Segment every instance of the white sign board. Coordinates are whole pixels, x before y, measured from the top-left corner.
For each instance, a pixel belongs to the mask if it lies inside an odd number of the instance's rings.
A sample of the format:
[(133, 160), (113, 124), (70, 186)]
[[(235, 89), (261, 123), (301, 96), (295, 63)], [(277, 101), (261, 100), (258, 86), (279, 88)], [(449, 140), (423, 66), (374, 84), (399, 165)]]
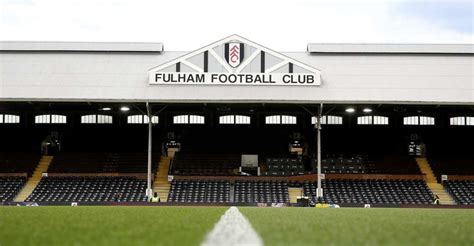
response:
[(155, 72), (149, 74), (149, 84), (152, 85), (237, 85), (252, 85), (283, 86), (319, 86), (321, 83), (320, 75), (315, 73), (195, 73), (173, 72)]
[(241, 167), (258, 167), (258, 155), (242, 155), (241, 158)]

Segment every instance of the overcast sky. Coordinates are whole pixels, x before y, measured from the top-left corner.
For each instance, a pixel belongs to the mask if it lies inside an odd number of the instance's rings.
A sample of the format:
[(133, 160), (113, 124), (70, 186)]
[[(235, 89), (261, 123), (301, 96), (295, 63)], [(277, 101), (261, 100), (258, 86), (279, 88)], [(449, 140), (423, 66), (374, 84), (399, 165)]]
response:
[(433, 0), (427, 1), (399, 1), (391, 0), (357, 1), (279, 0), (173, 0), (167, 1), (145, 0), (0, 0), (0, 40), (69, 41), (122, 41), (163, 42), (165, 50), (190, 51), (235, 33), (278, 51), (305, 51), (307, 43), (329, 42), (335, 43), (474, 43), (473, 24), (473, 1), (456, 0), (446, 1)]

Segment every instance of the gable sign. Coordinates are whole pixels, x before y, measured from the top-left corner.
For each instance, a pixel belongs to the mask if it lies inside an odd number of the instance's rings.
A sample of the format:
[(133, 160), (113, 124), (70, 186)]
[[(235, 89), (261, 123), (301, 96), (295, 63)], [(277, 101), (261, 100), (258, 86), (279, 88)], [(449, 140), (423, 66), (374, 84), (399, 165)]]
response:
[(149, 85), (270, 85), (293, 86), (319, 86), (321, 83), (321, 72), (317, 69), (255, 43), (237, 35), (233, 35), (158, 66), (149, 70)]

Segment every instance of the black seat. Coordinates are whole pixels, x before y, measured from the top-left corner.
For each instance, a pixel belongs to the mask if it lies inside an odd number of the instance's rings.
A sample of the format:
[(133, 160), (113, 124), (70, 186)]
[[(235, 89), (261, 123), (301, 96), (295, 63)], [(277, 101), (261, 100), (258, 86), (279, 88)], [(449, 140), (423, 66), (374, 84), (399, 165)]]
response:
[(107, 176), (101, 177), (77, 176), (61, 176), (57, 177), (43, 177), (38, 185), (26, 201), (33, 202), (146, 202), (145, 192), (146, 188), (146, 180), (139, 179), (135, 177), (126, 176), (112, 177)]

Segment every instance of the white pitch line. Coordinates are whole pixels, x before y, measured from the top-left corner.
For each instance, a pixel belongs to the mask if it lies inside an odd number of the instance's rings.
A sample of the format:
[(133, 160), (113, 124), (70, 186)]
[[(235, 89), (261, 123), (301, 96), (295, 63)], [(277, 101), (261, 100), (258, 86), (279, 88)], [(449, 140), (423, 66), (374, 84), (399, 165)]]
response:
[(201, 246), (243, 246), (241, 245), (250, 246), (264, 246), (263, 241), (260, 236), (259, 236), (245, 216), (241, 214), (237, 207), (230, 207), (215, 225), (212, 231), (208, 233), (205, 239), (201, 244)]

